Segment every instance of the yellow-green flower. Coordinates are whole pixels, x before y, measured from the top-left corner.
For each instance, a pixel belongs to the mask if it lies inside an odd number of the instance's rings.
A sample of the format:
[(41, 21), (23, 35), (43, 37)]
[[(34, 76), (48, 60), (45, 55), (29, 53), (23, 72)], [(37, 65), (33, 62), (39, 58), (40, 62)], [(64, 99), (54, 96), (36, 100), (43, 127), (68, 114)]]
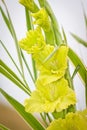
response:
[(87, 109), (82, 112), (70, 113), (66, 115), (65, 119), (60, 119), (62, 118), (53, 121), (50, 125), (46, 130), (87, 130)]
[(36, 24), (43, 28), (44, 30), (44, 31), (48, 32), (49, 31), (51, 27), (49, 17), (45, 9), (43, 8), (42, 8), (37, 12), (32, 14), (32, 15), (35, 19), (34, 24)]
[(76, 103), (76, 99), (74, 91), (68, 87), (68, 85), (67, 80), (65, 80), (64, 78), (60, 80), (52, 83), (45, 86), (42, 84), (44, 83), (36, 82), (36, 86), (37, 86), (36, 90), (33, 92), (32, 93), (30, 98), (25, 100), (24, 107), (25, 105), (25, 110), (30, 113), (39, 112), (39, 113), (44, 112), (48, 113), (49, 112), (54, 112), (56, 110), (58, 112), (62, 111), (64, 109), (68, 108), (69, 105), (74, 104)]
[(44, 36), (43, 35), (40, 27), (38, 27), (34, 30), (29, 30), (31, 31), (27, 32), (25, 39), (24, 37), (20, 42), (19, 40), (20, 47), (29, 53), (36, 53), (40, 51), (42, 48), (43, 50), (44, 45), (45, 47), (45, 43)]
[[(38, 80), (40, 81), (44, 81), (43, 84), (45, 85), (52, 82), (57, 80), (64, 76), (67, 66), (67, 61), (68, 47), (66, 46), (60, 46), (56, 52), (52, 55), (51, 54), (54, 52), (54, 47), (49, 45), (46, 45), (44, 49), (42, 49), (44, 50), (39, 53), (41, 54), (39, 54), (34, 58), (38, 57), (37, 58), (36, 62), (37, 68), (38, 69), (40, 70), (40, 74)], [(50, 58), (49, 56), (49, 55), (51, 55)], [(44, 60), (47, 59), (46, 61)], [(49, 58), (47, 58), (48, 56)]]
[[(43, 71), (44, 64), (44, 60), (54, 51), (54, 46), (52, 46), (48, 44), (47, 43), (41, 51), (40, 50), (38, 54), (34, 54), (33, 57), (36, 63), (37, 70), (42, 71)], [(45, 69), (45, 68), (44, 67), (44, 69)]]
[(32, 12), (37, 12), (39, 10), (37, 6), (34, 1), (35, 0), (20, 0), (18, 1)]

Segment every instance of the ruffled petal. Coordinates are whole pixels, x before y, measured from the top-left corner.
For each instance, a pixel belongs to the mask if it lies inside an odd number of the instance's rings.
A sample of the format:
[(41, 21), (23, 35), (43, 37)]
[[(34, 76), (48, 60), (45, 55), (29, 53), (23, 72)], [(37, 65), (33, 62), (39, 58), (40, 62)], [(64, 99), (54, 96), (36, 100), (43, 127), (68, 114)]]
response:
[(34, 24), (36, 24), (43, 28), (44, 30), (48, 32), (50, 30), (51, 26), (50, 22), (49, 17), (45, 9), (43, 8), (42, 8), (37, 12), (32, 14), (32, 15), (35, 19)]
[(42, 50), (45, 45), (45, 41), (42, 33), (41, 28), (37, 27), (35, 30), (31, 30), (28, 32), (27, 33), (25, 38), (23, 38), (20, 42), (19, 40), (20, 47), (29, 53), (33, 53), (31, 54), (36, 53), (40, 51), (41, 51), (41, 48)]
[(76, 99), (74, 91), (68, 87), (68, 85), (67, 80), (63, 79), (60, 80), (52, 83), (45, 86), (43, 86), (43, 84), (37, 81), (36, 84), (37, 87), (35, 91), (32, 93), (30, 98), (26, 100), (25, 99), (24, 107), (25, 105), (25, 110), (28, 112), (40, 112), (38, 113), (43, 112), (54, 112), (55, 110), (58, 111), (62, 111), (64, 109), (68, 108), (69, 105), (74, 104), (76, 103)]
[(86, 109), (84, 115), (83, 112), (70, 113), (66, 115), (65, 119), (62, 119), (60, 118), (56, 120), (54, 120), (46, 130), (86, 130), (87, 128), (87, 111)]

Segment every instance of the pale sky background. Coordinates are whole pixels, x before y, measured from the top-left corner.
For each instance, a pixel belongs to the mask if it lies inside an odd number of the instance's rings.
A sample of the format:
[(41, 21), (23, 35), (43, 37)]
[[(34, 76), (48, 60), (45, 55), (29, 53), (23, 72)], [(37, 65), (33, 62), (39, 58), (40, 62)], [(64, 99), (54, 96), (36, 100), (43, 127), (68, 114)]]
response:
[[(71, 37), (70, 32), (72, 32), (76, 34), (85, 40), (87, 40), (87, 38), (84, 20), (83, 16), (82, 5), (81, 3), (83, 3), (86, 13), (87, 15), (87, 0), (48, 0), (59, 22), (60, 27), (63, 26), (65, 30), (67, 37), (69, 46), (80, 56), (84, 64), (87, 66), (87, 49), (81, 45), (78, 45), (76, 41)], [(25, 36), (26, 30), (26, 25), (25, 18), (24, 7), (19, 4), (17, 0), (5, 0), (9, 10), (17, 36), (18, 40)], [(2, 88), (12, 96), (16, 98), (19, 102), (23, 103), (25, 98), (28, 97), (27, 95), (18, 88), (10, 81), (6, 78), (4, 76), (0, 75), (0, 87)], [(16, 53), (15, 54), (15, 49), (14, 42), (12, 39), (10, 34), (0, 14), (0, 38), (5, 44), (8, 49), (12, 55), (17, 64), (19, 65)], [(84, 87), (78, 77), (77, 75), (74, 81), (74, 84), (76, 92), (78, 104), (77, 103), (77, 108), (81, 110), (85, 108), (85, 98)], [(0, 44), (0, 58), (19, 76), (16, 69), (1, 46)], [(27, 72), (25, 68), (25, 75), (28, 82), (32, 89), (34, 88), (32, 81)], [(3, 102), (8, 105), (7, 101), (6, 101), (2, 95), (0, 95), (0, 102)], [(31, 67), (31, 61), (29, 57), (29, 55), (25, 54), (26, 55), (29, 66)], [(71, 74), (73, 71), (72, 66), (71, 68)], [(0, 0), (0, 5), (2, 5), (1, 2)]]

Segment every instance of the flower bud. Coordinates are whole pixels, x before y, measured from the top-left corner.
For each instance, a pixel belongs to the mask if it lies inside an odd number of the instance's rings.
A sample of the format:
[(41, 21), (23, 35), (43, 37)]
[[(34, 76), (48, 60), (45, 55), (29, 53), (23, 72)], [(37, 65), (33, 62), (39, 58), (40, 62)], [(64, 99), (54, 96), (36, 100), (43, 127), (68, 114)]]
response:
[(33, 12), (33, 13), (38, 11), (38, 8), (34, 1), (35, 0), (19, 0), (19, 2), (32, 12)]
[(37, 12), (32, 14), (32, 15), (35, 19), (34, 24), (36, 24), (43, 28), (44, 31), (48, 32), (50, 29), (51, 28), (50, 21), (49, 17), (45, 9), (43, 8), (42, 8)]

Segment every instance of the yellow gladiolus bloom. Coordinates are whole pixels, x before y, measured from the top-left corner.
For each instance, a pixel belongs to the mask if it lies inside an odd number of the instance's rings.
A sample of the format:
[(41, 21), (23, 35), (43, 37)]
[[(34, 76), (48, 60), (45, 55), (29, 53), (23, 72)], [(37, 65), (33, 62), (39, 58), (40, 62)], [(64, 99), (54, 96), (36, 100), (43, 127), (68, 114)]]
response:
[[(40, 72), (39, 79), (37, 80), (44, 81), (43, 83), (44, 85), (52, 82), (57, 80), (61, 78), (65, 75), (65, 72), (67, 68), (67, 61), (68, 47), (66, 46), (60, 46), (53, 55), (51, 55), (53, 51), (54, 51), (54, 47), (49, 45), (46, 45), (42, 51), (40, 52), (38, 52), (40, 53), (33, 58), (36, 58), (36, 62), (37, 68)], [(45, 62), (46, 57), (47, 59)], [(50, 54), (51, 56), (49, 57)], [(48, 57), (50, 58), (47, 58)]]
[(44, 31), (48, 32), (50, 30), (51, 26), (49, 17), (45, 9), (43, 8), (41, 9), (37, 12), (32, 14), (32, 15), (35, 19), (34, 24), (36, 24), (43, 28), (44, 30)]
[(70, 113), (66, 115), (65, 119), (60, 119), (62, 118), (53, 121), (50, 125), (46, 130), (87, 130), (87, 109), (82, 112), (78, 111), (80, 112), (72, 113)]
[(42, 48), (43, 50), (44, 45), (45, 47), (45, 43), (44, 36), (43, 35), (40, 27), (38, 27), (34, 30), (29, 30), (31, 31), (27, 32), (25, 39), (24, 37), (20, 42), (19, 40), (20, 47), (29, 53), (33, 53), (31, 54), (39, 52)]
[(30, 98), (25, 100), (24, 104), (25, 108), (26, 111), (30, 113), (39, 112), (39, 113), (44, 112), (48, 113), (49, 112), (54, 112), (56, 110), (58, 112), (62, 111), (64, 109), (69, 108), (67, 107), (76, 103), (76, 99), (74, 91), (70, 88), (68, 86), (67, 80), (65, 80), (64, 78), (60, 80), (52, 83), (45, 86), (42, 84), (44, 83), (36, 82), (36, 86), (37, 86), (36, 90), (33, 92), (32, 93)]

